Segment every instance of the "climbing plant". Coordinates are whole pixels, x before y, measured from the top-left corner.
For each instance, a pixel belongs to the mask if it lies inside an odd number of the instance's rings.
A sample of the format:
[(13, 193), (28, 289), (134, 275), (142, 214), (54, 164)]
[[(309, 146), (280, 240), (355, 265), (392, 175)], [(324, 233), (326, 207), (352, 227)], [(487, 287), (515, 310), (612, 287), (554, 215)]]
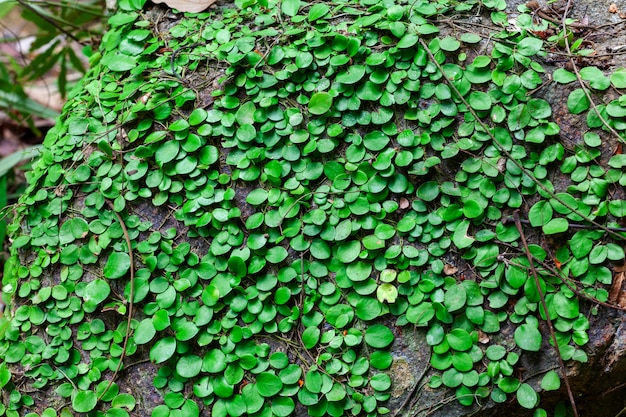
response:
[[(292, 415), (300, 403), (311, 416), (388, 415), (396, 327), (422, 330), (432, 350), (430, 386), (451, 388), (460, 404), (470, 406), (516, 398), (520, 405), (545, 416), (536, 388), (513, 372), (521, 354), (547, 349), (555, 340), (562, 360), (585, 362), (589, 325), (583, 299), (608, 303), (612, 262), (623, 262), (621, 218), (626, 217), (626, 204), (617, 188), (625, 182), (623, 154), (602, 155), (601, 129), (624, 132), (625, 101), (594, 102), (596, 92), (626, 87), (623, 69), (608, 77), (591, 67), (576, 73), (559, 68), (551, 77), (560, 84), (579, 83), (566, 102), (571, 113), (586, 113), (588, 129), (573, 148), (562, 142), (548, 102), (531, 94), (549, 78), (535, 57), (561, 38), (543, 40), (531, 34), (538, 28), (528, 12), (519, 16), (517, 29), (507, 28), (506, 1), (378, 1), (305, 3), (298, 0), (236, 0), (234, 6), (171, 19), (163, 9), (144, 10), (144, 0), (122, 0), (81, 87), (74, 90), (60, 120), (48, 136), (12, 226), (13, 256), (7, 266), (3, 289), (12, 309), (1, 322), (0, 383), (4, 397), (0, 415), (59, 415), (128, 416), (139, 405), (136, 396), (121, 389), (115, 377), (145, 359), (159, 366), (153, 382), (163, 399), (151, 416), (197, 416), (206, 408), (213, 416)], [(451, 30), (437, 20), (488, 9), (490, 31)], [(540, 380), (543, 391), (560, 388), (560, 371), (549, 368)], [(35, 401), (27, 386), (47, 392), (50, 408), (31, 414)], [(549, 248), (525, 239), (530, 232), (558, 238)], [(545, 341), (538, 325), (548, 318), (555, 334)], [(500, 338), (501, 327), (514, 324), (513, 339)]]

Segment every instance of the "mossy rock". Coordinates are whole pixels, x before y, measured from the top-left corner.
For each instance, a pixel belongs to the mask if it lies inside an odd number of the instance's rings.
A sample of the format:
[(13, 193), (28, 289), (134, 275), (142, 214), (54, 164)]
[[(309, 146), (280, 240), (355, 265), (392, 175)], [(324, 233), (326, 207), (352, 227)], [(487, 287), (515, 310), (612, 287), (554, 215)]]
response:
[[(609, 304), (613, 267), (625, 259), (617, 222), (626, 216), (626, 202), (620, 196), (625, 158), (608, 154), (597, 117), (587, 116), (589, 131), (573, 145), (561, 140), (550, 103), (532, 94), (547, 78), (538, 58), (555, 43), (533, 36), (535, 26), (491, 33), (481, 25), (458, 33), (446, 28), (447, 16), (470, 15), (484, 23), (506, 24), (505, 1), (427, 2), (272, 2), (251, 0), (222, 5), (205, 13), (187, 15), (133, 1), (121, 2), (98, 51), (91, 56), (92, 69), (72, 94), (60, 120), (47, 136), (41, 160), (35, 165), (11, 227), (13, 246), (3, 284), (10, 311), (2, 320), (0, 382), (3, 398), (0, 415), (210, 416), (479, 415), (505, 409), (513, 415), (539, 414), (564, 399), (546, 326), (553, 325), (577, 393), (591, 393), (585, 381), (602, 373), (593, 354), (618, 351), (588, 329), (604, 322), (604, 332), (620, 331), (618, 313), (602, 311), (598, 314), (582, 293)], [(615, 130), (624, 131), (617, 99), (605, 111)], [(624, 367), (618, 357), (611, 356), (611, 373)], [(528, 255), (532, 256), (541, 290), (537, 290)], [(608, 83), (622, 89), (621, 76), (607, 77)], [(551, 322), (540, 314), (544, 294)], [(603, 91), (601, 76), (588, 88)], [(569, 110), (592, 113), (577, 102)], [(532, 22), (532, 15), (524, 12), (517, 22)], [(566, 286), (566, 271), (579, 280)], [(567, 74), (560, 71), (556, 81), (566, 84)], [(514, 214), (523, 213), (523, 232)]]

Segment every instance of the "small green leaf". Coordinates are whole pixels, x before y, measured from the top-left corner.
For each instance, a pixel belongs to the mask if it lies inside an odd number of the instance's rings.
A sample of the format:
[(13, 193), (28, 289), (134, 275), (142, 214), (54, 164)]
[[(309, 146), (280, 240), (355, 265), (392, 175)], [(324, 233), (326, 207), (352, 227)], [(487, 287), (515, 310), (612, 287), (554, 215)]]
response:
[(615, 70), (614, 70), (610, 77), (611, 82), (615, 88), (621, 89), (626, 88), (626, 68), (619, 68)]
[(266, 397), (271, 397), (277, 394), (281, 391), (283, 387), (283, 383), (280, 378), (276, 375), (272, 373), (268, 372), (263, 372), (256, 377), (256, 382), (258, 391), (261, 396)]
[(447, 334), (446, 338), (451, 348), (455, 350), (460, 352), (469, 350), (473, 344), (473, 341), (470, 334), (466, 330), (459, 328), (454, 328)]
[(465, 306), (467, 298), (467, 294), (464, 286), (458, 285), (454, 285), (449, 287), (445, 294), (444, 299), (444, 303), (448, 311), (452, 313), (459, 310)]
[(543, 45), (543, 41), (541, 39), (528, 36), (521, 40), (517, 45), (517, 51), (521, 54), (528, 57), (535, 55), (536, 53), (540, 51)]
[(226, 355), (219, 349), (210, 349), (205, 355), (203, 359), (203, 364), (202, 369), (207, 372), (212, 373), (220, 373), (226, 369), (227, 365), (226, 359)]
[(539, 396), (531, 386), (526, 383), (520, 385), (517, 391), (517, 399), (519, 404), (523, 407), (529, 409), (533, 409), (539, 402)]
[(333, 98), (329, 93), (325, 92), (317, 92), (312, 95), (308, 105), (309, 112), (315, 115), (321, 115), (329, 111), (332, 106), (333, 102)]
[(540, 332), (536, 327), (529, 324), (523, 324), (516, 328), (514, 335), (514, 339), (517, 345), (523, 350), (532, 351), (536, 352), (540, 350), (542, 342), (542, 337)]
[(577, 79), (576, 75), (567, 70), (563, 68), (558, 68), (560, 69), (555, 70), (553, 74), (553, 78), (555, 82), (562, 84), (567, 84), (576, 81)]
[(380, 324), (376, 324), (369, 327), (366, 331), (365, 336), (365, 340), (368, 345), (372, 347), (380, 349), (384, 348), (388, 346), (393, 342), (394, 338), (393, 334), (389, 328)]
[(311, 349), (318, 343), (321, 333), (319, 329), (315, 326), (310, 326), (305, 329), (302, 333), (302, 340), (304, 345), (306, 349)]
[(388, 283), (382, 283), (377, 289), (377, 299), (382, 303), (386, 302), (389, 303), (394, 303), (398, 296), (398, 291), (396, 287), (392, 284)]
[(202, 358), (196, 355), (186, 355), (181, 357), (178, 361), (176, 365), (176, 372), (184, 378), (192, 378), (196, 376), (200, 373), (202, 366)]
[(308, 18), (309, 22), (312, 22), (321, 18), (328, 14), (329, 10), (330, 10), (328, 5), (324, 3), (315, 3), (309, 10)]
[(139, 345), (147, 343), (152, 340), (155, 335), (156, 335), (156, 331), (153, 322), (151, 318), (146, 318), (140, 322), (133, 335), (133, 340), (134, 338), (135, 343)]
[(460, 42), (457, 39), (450, 36), (448, 36), (440, 40), (439, 45), (441, 49), (448, 52), (452, 52), (458, 50), (460, 46)]
[(557, 372), (553, 370), (546, 372), (541, 382), (541, 388), (547, 391), (559, 390), (561, 383), (560, 378)]
[(563, 218), (554, 218), (549, 221), (543, 225), (542, 229), (544, 233), (548, 235), (551, 234), (563, 233), (569, 229), (569, 224), (567, 219)]
[(579, 88), (571, 92), (568, 97), (567, 101), (567, 105), (570, 112), (574, 114), (579, 114), (589, 109), (590, 105), (590, 102), (583, 89)]
[(155, 363), (162, 363), (171, 358), (174, 353), (176, 349), (176, 338), (169, 336), (159, 340), (154, 344), (150, 350), (150, 360)]
[(96, 393), (90, 390), (86, 390), (84, 391), (78, 391), (72, 399), (72, 406), (75, 411), (81, 413), (85, 413), (89, 412), (95, 408), (97, 404), (98, 399)]
[(111, 279), (115, 279), (119, 278), (123, 276), (129, 271), (130, 267), (130, 258), (128, 254), (124, 252), (114, 252), (109, 255), (109, 257), (103, 269), (103, 273), (104, 277)]
[(301, 0), (283, 0), (281, 3), (281, 10), (283, 14), (293, 17), (297, 15), (298, 11), (300, 8), (302, 3)]

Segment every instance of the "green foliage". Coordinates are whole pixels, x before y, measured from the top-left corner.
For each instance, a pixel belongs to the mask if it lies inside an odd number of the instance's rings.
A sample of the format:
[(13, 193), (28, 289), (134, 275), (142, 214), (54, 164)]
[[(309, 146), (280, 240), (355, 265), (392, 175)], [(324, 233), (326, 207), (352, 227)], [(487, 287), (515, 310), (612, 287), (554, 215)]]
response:
[[(460, 43), (481, 43), (479, 35), (440, 36), (430, 17), (447, 12), (464, 13), (480, 2), (391, 4), (364, 1), (360, 4), (283, 2), (238, 2), (239, 8), (184, 17), (165, 35), (138, 14), (143, 1), (122, 1), (81, 89), (74, 90), (62, 119), (49, 134), (12, 228), (15, 248), (3, 284), (15, 307), (13, 316), (2, 321), (0, 350), (7, 364), (21, 363), (33, 388), (43, 388), (63, 380), (54, 392), (69, 401), (74, 412), (128, 415), (138, 401), (107, 381), (119, 363), (147, 359), (160, 366), (153, 385), (164, 392), (163, 403), (152, 410), (152, 416), (198, 416), (201, 404), (216, 416), (291, 415), (299, 402), (313, 416), (387, 415), (396, 337), (391, 327), (410, 325), (425, 333), (435, 373), (429, 385), (454, 389), (459, 403), (469, 406), (489, 399), (501, 404), (514, 395), (521, 407), (534, 409), (540, 396), (513, 371), (522, 353), (546, 348), (538, 323), (550, 316), (564, 360), (586, 361), (589, 320), (567, 278), (579, 280), (578, 291), (606, 302), (612, 278), (608, 263), (625, 259), (613, 223), (626, 215), (626, 204), (611, 191), (623, 184), (625, 159), (615, 154), (605, 168), (596, 163), (601, 142), (591, 130), (573, 150), (561, 144), (548, 102), (528, 94), (543, 82), (544, 70), (533, 59), (545, 45), (523, 30), (495, 35), (492, 52), (467, 62)], [(572, 113), (586, 113), (589, 130), (602, 127), (583, 91), (622, 86), (621, 71), (608, 78), (586, 69), (582, 86), (573, 89), (567, 104)], [(563, 242), (551, 254), (532, 242), (528, 247), (538, 274), (536, 284), (516, 226), (506, 219), (525, 203), (530, 226)], [(8, 366), (0, 365), (0, 387), (10, 393), (11, 411), (27, 407), (32, 400), (18, 391)], [(623, 131), (621, 100), (599, 105), (601, 116)], [(503, 23), (504, 0), (482, 2), (496, 23)], [(137, 215), (149, 203), (172, 215), (159, 221)], [(210, 97), (195, 90), (205, 87), (205, 70), (220, 71)], [(558, 374), (548, 372), (541, 382), (545, 391), (559, 388)], [(495, 342), (503, 325), (514, 325), (514, 341)], [(564, 70), (554, 74), (555, 81), (566, 85), (576, 80)], [(548, 171), (560, 171), (566, 181), (549, 183)], [(33, 255), (20, 262), (18, 256), (26, 250)], [(55, 270), (54, 281), (41, 278)], [(89, 352), (89, 362), (75, 352)], [(136, 313), (126, 322), (132, 304)], [(37, 325), (50, 336), (44, 340)]]

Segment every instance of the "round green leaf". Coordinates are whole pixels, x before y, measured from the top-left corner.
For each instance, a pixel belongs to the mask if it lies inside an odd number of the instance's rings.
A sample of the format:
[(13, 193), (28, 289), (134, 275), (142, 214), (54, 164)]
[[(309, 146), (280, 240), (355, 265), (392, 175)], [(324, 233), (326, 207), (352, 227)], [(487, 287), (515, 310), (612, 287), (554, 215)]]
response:
[(563, 218), (553, 218), (543, 225), (542, 228), (543, 232), (548, 235), (551, 234), (563, 233), (569, 229), (569, 223), (567, 219)]
[(558, 390), (561, 385), (560, 378), (557, 372), (553, 370), (546, 372), (541, 382), (541, 388), (547, 391)]
[(203, 359), (203, 365), (202, 369), (207, 372), (212, 373), (219, 373), (225, 370), (227, 366), (226, 355), (219, 349), (210, 349), (205, 355)]
[(370, 357), (370, 363), (372, 367), (376, 369), (383, 370), (388, 369), (391, 365), (393, 361), (393, 356), (389, 352), (380, 350), (372, 353)]
[(272, 373), (268, 372), (263, 372), (257, 376), (256, 381), (258, 391), (261, 396), (265, 397), (269, 397), (273, 396), (277, 394), (281, 391), (283, 387), (283, 383), (280, 378), (276, 375)]
[(72, 400), (72, 406), (75, 411), (81, 413), (85, 413), (89, 412), (95, 408), (97, 404), (98, 399), (96, 393), (90, 390), (84, 391), (78, 391)]
[(447, 334), (446, 338), (450, 347), (455, 350), (460, 352), (468, 350), (472, 347), (473, 343), (472, 337), (466, 330), (459, 328), (454, 328)]
[(394, 336), (390, 329), (383, 325), (379, 324), (375, 324), (367, 329), (365, 335), (365, 340), (368, 345), (375, 348), (381, 349), (386, 347), (390, 345), (394, 340)]
[(567, 105), (570, 112), (574, 114), (579, 114), (589, 109), (590, 105), (590, 102), (583, 89), (579, 88), (571, 92), (568, 97), (567, 101)]
[(176, 338), (169, 336), (159, 340), (154, 344), (150, 350), (150, 360), (155, 363), (161, 363), (169, 359), (174, 353), (176, 349)]
[(536, 327), (529, 324), (523, 324), (516, 328), (514, 335), (514, 339), (516, 343), (521, 349), (536, 352), (540, 350), (542, 341), (542, 337), (540, 332)]
[(156, 330), (154, 326), (153, 322), (151, 318), (146, 318), (140, 322), (133, 335), (133, 340), (134, 338), (135, 343), (139, 345), (147, 343), (152, 340), (156, 333)]
[(103, 273), (104, 277), (111, 279), (115, 279), (119, 278), (123, 276), (129, 271), (130, 267), (130, 258), (128, 254), (124, 252), (114, 252), (109, 255), (109, 257), (103, 269)]
[(185, 378), (192, 378), (196, 376), (200, 373), (202, 366), (202, 358), (196, 355), (186, 355), (181, 357), (178, 361), (176, 365), (176, 372), (181, 376)]
[(332, 106), (333, 102), (333, 98), (329, 93), (325, 92), (317, 92), (312, 95), (308, 105), (309, 112), (315, 115), (321, 115), (329, 111)]
[(539, 396), (531, 386), (526, 383), (520, 385), (517, 391), (517, 399), (519, 404), (523, 407), (529, 409), (533, 409), (538, 404), (539, 400)]
[(469, 101), (470, 105), (473, 109), (478, 111), (487, 110), (491, 109), (492, 104), (491, 97), (487, 93), (479, 91), (474, 91), (470, 93), (468, 101)]
[(444, 296), (444, 303), (448, 311), (452, 313), (459, 310), (465, 306), (467, 299), (467, 295), (465, 287), (460, 285), (456, 285), (448, 288)]

